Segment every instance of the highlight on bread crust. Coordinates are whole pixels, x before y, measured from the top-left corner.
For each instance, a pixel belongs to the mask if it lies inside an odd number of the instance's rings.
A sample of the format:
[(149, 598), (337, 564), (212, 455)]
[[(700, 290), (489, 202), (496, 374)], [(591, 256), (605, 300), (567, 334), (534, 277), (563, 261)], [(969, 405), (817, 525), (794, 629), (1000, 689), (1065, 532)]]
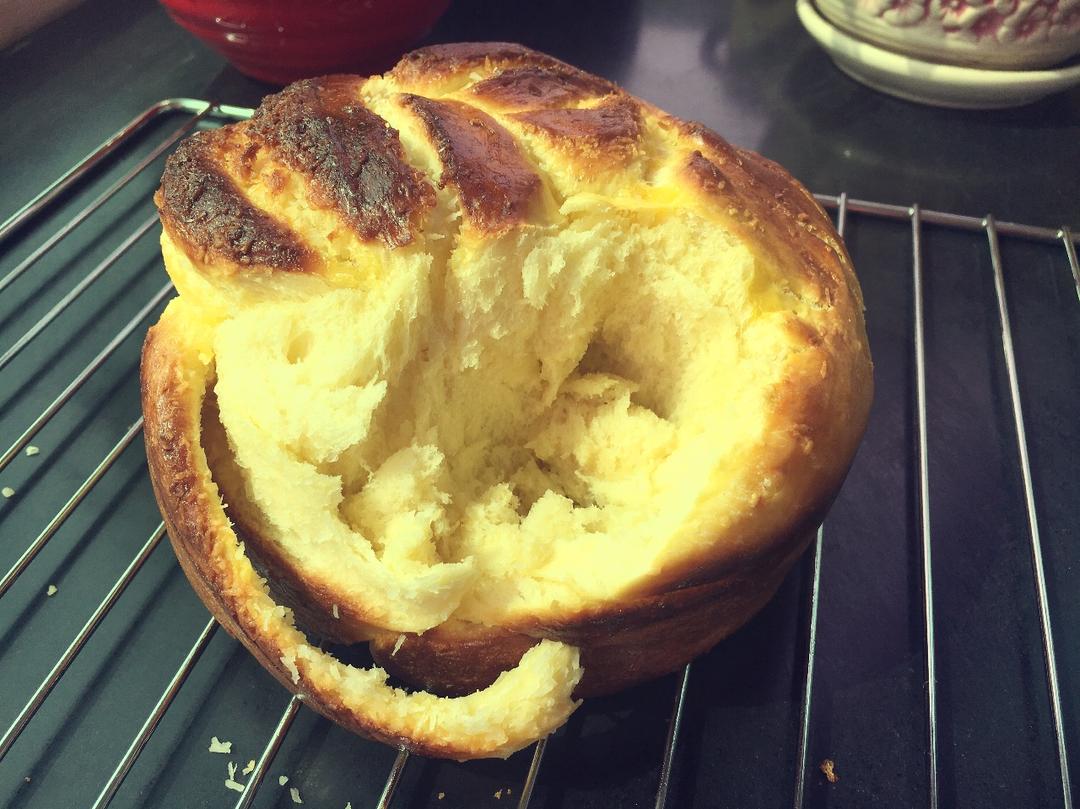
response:
[[(165, 264), (180, 294), (148, 336), (143, 359), (143, 400), (152, 480), (180, 561), (202, 599), (278, 678), (328, 716), (363, 734), (457, 759), (508, 754), (564, 722), (580, 696), (610, 692), (676, 669), (745, 623), (769, 599), (805, 547), (842, 482), (865, 425), (873, 387), (859, 288), (843, 245), (813, 197), (776, 165), (644, 103), (604, 80), (518, 45), (484, 43), (422, 48), (382, 77), (333, 76), (299, 83), (266, 100), (250, 121), (196, 135), (169, 160), (158, 196)], [(358, 670), (322, 651), (304, 634), (341, 643), (368, 642), (380, 669)], [(387, 673), (434, 693), (399, 691), (386, 685)]]

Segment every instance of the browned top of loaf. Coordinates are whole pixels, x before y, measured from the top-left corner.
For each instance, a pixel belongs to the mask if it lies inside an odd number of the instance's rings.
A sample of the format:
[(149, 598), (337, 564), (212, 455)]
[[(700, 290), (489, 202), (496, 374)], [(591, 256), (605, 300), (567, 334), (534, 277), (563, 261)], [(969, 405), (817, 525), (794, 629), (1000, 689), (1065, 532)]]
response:
[(457, 188), (462, 207), (470, 223), (480, 231), (496, 233), (526, 222), (530, 205), (541, 188), (541, 181), (522, 154), (514, 137), (485, 112), (458, 101), (439, 101), (408, 93), (403, 99), (422, 119), (442, 161), (444, 169), (441, 183), (452, 184)]
[[(492, 238), (534, 221), (545, 183), (520, 133), (527, 133), (584, 178), (626, 170), (637, 156), (674, 166), (677, 182), (699, 195), (714, 218), (771, 257), (792, 279), (802, 296), (827, 305), (839, 304), (851, 319), (862, 304), (847, 255), (829, 220), (809, 193), (782, 169), (759, 155), (733, 147), (703, 125), (682, 121), (624, 92), (612, 83), (520, 45), (505, 43), (463, 43), (425, 48), (409, 54), (385, 76), (379, 92), (390, 90), (393, 102), (412, 116), (442, 163), (439, 176), (426, 176), (405, 154), (397, 131), (371, 108), (362, 77), (335, 76), (303, 81), (267, 98), (251, 120), (191, 138), (169, 160), (157, 200), (166, 229), (199, 264), (222, 260), (236, 271), (318, 270), (318, 253), (272, 211), (255, 208), (243, 192), (243, 168), (259, 155), (271, 158), (306, 184), (311, 206), (335, 211), (340, 223), (363, 241), (398, 249), (416, 241), (435, 202), (434, 186), (451, 188), (458, 197), (465, 226), (473, 237)], [(645, 121), (676, 135), (678, 147), (660, 157), (650, 155), (645, 136)]]
[(404, 55), (388, 75), (406, 85), (432, 83), (450, 78), (462, 77), (475, 69), (486, 67), (501, 69), (516, 67), (538, 67), (590, 77), (598, 81), (602, 80), (555, 58), (516, 43), (498, 42), (464, 42), (436, 45), (418, 49)]
[(642, 132), (641, 112), (639, 106), (630, 97), (613, 95), (594, 107), (587, 108), (535, 109), (514, 113), (511, 117), (535, 133), (540, 134), (570, 156), (575, 152), (585, 153), (591, 157), (606, 151), (604, 162), (614, 164), (632, 156), (639, 148)]
[(606, 80), (560, 64), (511, 68), (506, 69), (497, 75), (479, 82), (469, 88), (469, 93), (477, 98), (506, 110), (524, 110), (557, 108), (572, 103), (614, 92), (617, 87)]

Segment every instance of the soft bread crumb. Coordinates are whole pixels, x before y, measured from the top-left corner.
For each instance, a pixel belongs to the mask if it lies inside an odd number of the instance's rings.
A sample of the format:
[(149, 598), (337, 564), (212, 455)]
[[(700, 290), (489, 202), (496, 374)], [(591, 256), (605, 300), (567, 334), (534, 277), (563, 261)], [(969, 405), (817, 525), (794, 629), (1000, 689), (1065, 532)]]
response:
[(47, 589), (46, 594), (50, 597), (56, 594), (58, 590), (57, 586), (53, 584), (49, 584)]
[(297, 787), (290, 787), (290, 797), (294, 804), (302, 804), (303, 802), (300, 795)]
[(820, 769), (829, 783), (835, 784), (840, 780), (838, 775), (835, 770), (835, 764), (833, 760), (829, 759), (824, 759), (820, 765)]
[(40, 450), (37, 446), (31, 445), (26, 447), (25, 452), (26, 456), (30, 456), (31, 457), (39, 454)]
[(6, 486), (0, 489), (0, 493), (6, 498), (11, 498), (15, 494), (15, 490), (8, 486)]
[(240, 771), (244, 775), (249, 775), (254, 769), (257, 763), (253, 760), (249, 760), (248, 764)]
[(231, 741), (221, 741), (215, 736), (213, 736), (208, 749), (212, 753), (216, 753), (227, 754), (231, 753), (232, 744)]

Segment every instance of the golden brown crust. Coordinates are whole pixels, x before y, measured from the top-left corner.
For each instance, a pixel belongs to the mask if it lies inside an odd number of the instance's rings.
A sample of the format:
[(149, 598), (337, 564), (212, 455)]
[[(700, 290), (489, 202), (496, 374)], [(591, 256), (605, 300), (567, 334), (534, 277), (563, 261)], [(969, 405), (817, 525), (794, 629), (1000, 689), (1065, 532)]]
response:
[(643, 131), (639, 106), (627, 97), (615, 96), (592, 108), (543, 109), (515, 113), (512, 117), (528, 130), (541, 134), (566, 151), (583, 153), (607, 163), (618, 163), (632, 156), (638, 149)]
[(334, 208), (363, 241), (380, 240), (391, 248), (412, 242), (426, 212), (434, 206), (434, 191), (426, 179), (406, 162), (397, 132), (361, 102), (359, 90), (363, 80), (350, 76), (333, 76), (299, 82), (266, 99), (250, 121), (249, 130), (253, 137), (270, 147), (281, 162), (307, 179), (314, 205)]
[(541, 188), (541, 180), (523, 155), (517, 142), (510, 133), (485, 112), (458, 101), (439, 101), (407, 93), (403, 99), (423, 122), (437, 150), (444, 169), (441, 183), (454, 185), (457, 189), (466, 219), (477, 232), (497, 235), (526, 222)]
[[(843, 284), (861, 320), (862, 298), (848, 256), (829, 219), (810, 193), (774, 162), (754, 153), (733, 147), (715, 133), (698, 123), (688, 123), (667, 117), (687, 137), (701, 146), (690, 154), (684, 169), (690, 183), (717, 201), (720, 210), (726, 210), (733, 224), (740, 224), (747, 238), (772, 251), (785, 268), (801, 276), (817, 302), (831, 306), (842, 302), (837, 293), (839, 284)], [(763, 239), (763, 234), (770, 234), (773, 238)]]
[(254, 265), (284, 271), (304, 270), (309, 254), (294, 233), (248, 202), (225, 173), (219, 168), (216, 153), (223, 134), (219, 131), (198, 132), (185, 140), (167, 160), (160, 188), (155, 198), (163, 223), (199, 261), (222, 259), (245, 267)]
[(406, 85), (420, 85), (467, 74), (473, 69), (485, 66), (508, 67), (520, 65), (553, 69), (585, 75), (589, 75), (555, 58), (515, 43), (497, 42), (465, 42), (435, 45), (418, 49), (404, 55), (389, 75)]
[(535, 65), (507, 69), (495, 76), (478, 82), (469, 88), (469, 94), (490, 106), (509, 111), (555, 109), (569, 104), (615, 92), (617, 88), (614, 84), (598, 77), (573, 69), (561, 64), (542, 66)]

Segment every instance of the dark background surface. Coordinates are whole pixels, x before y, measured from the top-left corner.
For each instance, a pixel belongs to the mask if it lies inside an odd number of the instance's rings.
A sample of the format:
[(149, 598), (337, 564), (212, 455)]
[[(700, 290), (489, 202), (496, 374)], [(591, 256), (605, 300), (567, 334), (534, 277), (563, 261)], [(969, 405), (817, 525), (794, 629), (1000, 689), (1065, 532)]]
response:
[[(882, 96), (841, 75), (800, 29), (791, 2), (519, 4), (457, 1), (429, 40), (506, 39), (524, 42), (620, 82), (632, 92), (781, 162), (815, 191), (1047, 225), (1080, 224), (1080, 92), (1073, 91), (1018, 110), (988, 113), (935, 110)], [(986, 237), (927, 227), (924, 246), (932, 540), (936, 603), (942, 807), (1053, 807), (1063, 805), (1030, 561), (1029, 536)], [(910, 231), (907, 225), (852, 215), (846, 233), (865, 291), (878, 390), (870, 428), (848, 482), (826, 523), (806, 803), (807, 807), (926, 806), (927, 778), (922, 562), (918, 520)], [(0, 55), (0, 220), (148, 105), (167, 96), (209, 97), (250, 106), (272, 88), (244, 78), (170, 21), (155, 3), (90, 1)], [(207, 619), (164, 545), (153, 556), (0, 767), (0, 806), (59, 807), (89, 805)], [(673, 806), (774, 807), (791, 806), (806, 648), (807, 567), (800, 566), (754, 622), (694, 665), (670, 797)], [(1056, 634), (1072, 770), (1080, 772), (1080, 573), (1077, 403), (1080, 393), (1080, 306), (1062, 248), (1003, 239), (1005, 270)], [(0, 731), (9, 723), (159, 520), (136, 441), (0, 604)], [(231, 807), (237, 795), (224, 789), (225, 762), (258, 757), (287, 696), (234, 642), (218, 634), (117, 797), (114, 806)], [(550, 743), (532, 805), (542, 807), (652, 806), (676, 680), (670, 677), (621, 696), (588, 702)], [(41, 455), (17, 458), (0, 477), (17, 495), (0, 503), (0, 573), (8, 567), (138, 415), (136, 362), (142, 326), (36, 440)], [(13, 363), (0, 372), (0, 451), (165, 281), (152, 230)], [(373, 806), (394, 752), (351, 736), (303, 709), (255, 802), (258, 807), (294, 805), (276, 777), (287, 772), (309, 806)], [(147, 216), (160, 161), (0, 296), (0, 350), (4, 350)], [(530, 752), (501, 763), (409, 762), (394, 806), (498, 806), (516, 802)], [(166, 115), (54, 208), (0, 248), (0, 276), (183, 120)], [(211, 734), (235, 742), (231, 758), (206, 752)], [(829, 785), (816, 768), (826, 756), (835, 760), (840, 782)]]

